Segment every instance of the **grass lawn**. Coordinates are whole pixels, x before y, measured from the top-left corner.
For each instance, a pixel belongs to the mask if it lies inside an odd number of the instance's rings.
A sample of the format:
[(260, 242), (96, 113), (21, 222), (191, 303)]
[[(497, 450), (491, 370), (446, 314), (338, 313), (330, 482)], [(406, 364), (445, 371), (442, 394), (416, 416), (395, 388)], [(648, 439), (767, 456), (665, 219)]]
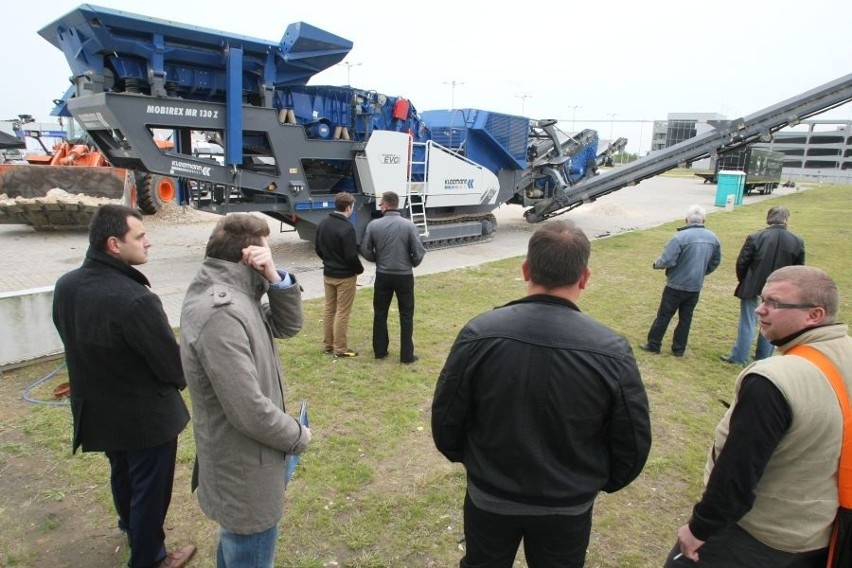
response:
[[(335, 360), (321, 353), (322, 300), (307, 301), (304, 331), (279, 345), (285, 371), (288, 403), (295, 413), (300, 399), (307, 399), (314, 442), (302, 458), (289, 489), (280, 532), (277, 565), (284, 567), (447, 567), (457, 565), (463, 543), (461, 511), (465, 485), (463, 467), (448, 463), (433, 447), (429, 425), (431, 398), (443, 361), (460, 327), (473, 316), (525, 294), (518, 258), (417, 278), (416, 286), (415, 344), (420, 361), (412, 366), (399, 365), (396, 311), (391, 311), (391, 355), (379, 362), (370, 355), (372, 289), (359, 290), (350, 326), (350, 346), (363, 354), (357, 359)], [(707, 278), (695, 315), (686, 358), (674, 358), (669, 352), (672, 325), (659, 357), (634, 349), (650, 397), (654, 442), (648, 465), (635, 483), (617, 494), (601, 494), (595, 505), (593, 533), (586, 564), (591, 567), (659, 567), (701, 491), (702, 470), (714, 427), (725, 410), (720, 400), (729, 400), (736, 372), (717, 357), (728, 353), (735, 338), (739, 305), (734, 295), (734, 261), (746, 234), (765, 226), (765, 212), (773, 204), (791, 209), (790, 229), (806, 239), (807, 263), (827, 269), (841, 289), (840, 322), (849, 320), (848, 291), (852, 290), (852, 186), (825, 186), (708, 216), (708, 227), (719, 235), (723, 248), (722, 266)], [(107, 462), (100, 454), (70, 456), (70, 414), (66, 406), (30, 405), (19, 398), (23, 389), (56, 367), (56, 360), (4, 373), (0, 382), (0, 566), (79, 566), (81, 553), (92, 566), (117, 566), (126, 561), (125, 545), (117, 531), (110, 497)], [(665, 275), (650, 266), (679, 223), (672, 224), (592, 242), (592, 278), (579, 307), (626, 336), (634, 347), (643, 341), (657, 309)], [(191, 426), (180, 437), (178, 471), (168, 526), (167, 541), (174, 546), (191, 540), (200, 546), (191, 567), (215, 567), (216, 525), (204, 517), (188, 487), (194, 452)], [(55, 385), (68, 379), (62, 371), (34, 391), (33, 396), (48, 400)]]

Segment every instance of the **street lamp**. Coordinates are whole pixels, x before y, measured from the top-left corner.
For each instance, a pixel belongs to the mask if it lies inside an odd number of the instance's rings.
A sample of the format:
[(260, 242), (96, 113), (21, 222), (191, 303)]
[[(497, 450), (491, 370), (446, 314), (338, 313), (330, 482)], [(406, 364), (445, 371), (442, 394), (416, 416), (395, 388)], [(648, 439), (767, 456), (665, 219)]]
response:
[(572, 109), (572, 127), (571, 125), (572, 133), (577, 131), (576, 130), (575, 123), (576, 117), (576, 112), (578, 108), (582, 108), (581, 106), (577, 105), (567, 107)]
[(466, 84), (463, 82), (458, 82), (454, 80), (447, 82), (446, 80), (443, 84), (451, 86), (451, 110), (455, 110), (454, 95), (456, 86), (460, 86)]
[(614, 123), (614, 119), (616, 115), (616, 113), (608, 113), (607, 115), (610, 119), (610, 129), (609, 144), (612, 145), (614, 141), (613, 130)]
[(526, 94), (522, 94), (520, 95), (516, 95), (516, 97), (521, 99), (522, 101), (522, 108), (521, 115), (523, 116), (525, 112), (525, 102), (527, 98), (531, 98), (532, 96), (533, 95)]
[(347, 86), (351, 86), (351, 68), (356, 66), (360, 66), (362, 64), (360, 63), (351, 63), (347, 61), (343, 61), (345, 62), (340, 63), (340, 65), (345, 65), (347, 68)]
[(614, 139), (613, 138), (614, 117), (618, 115), (615, 113), (608, 113), (607, 115), (610, 119), (610, 131), (609, 142), (612, 143)]

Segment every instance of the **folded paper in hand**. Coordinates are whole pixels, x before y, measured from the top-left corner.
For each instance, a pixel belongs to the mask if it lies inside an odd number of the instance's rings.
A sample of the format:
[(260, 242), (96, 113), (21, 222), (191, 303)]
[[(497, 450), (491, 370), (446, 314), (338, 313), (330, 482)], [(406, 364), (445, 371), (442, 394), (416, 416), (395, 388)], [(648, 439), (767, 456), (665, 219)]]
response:
[[(300, 454), (286, 454), (284, 465), (285, 469), (285, 489), (295, 470), (300, 458)], [(299, 419), (300, 425), (307, 427), (309, 426), (307, 410), (307, 401), (303, 400), (300, 406)]]

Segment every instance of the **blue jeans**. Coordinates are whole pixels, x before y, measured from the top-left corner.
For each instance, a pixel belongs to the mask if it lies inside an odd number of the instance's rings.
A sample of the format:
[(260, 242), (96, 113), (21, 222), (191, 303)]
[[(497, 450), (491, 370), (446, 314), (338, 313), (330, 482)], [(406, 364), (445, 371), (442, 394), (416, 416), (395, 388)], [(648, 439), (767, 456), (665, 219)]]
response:
[[(740, 312), (737, 339), (730, 356), (732, 361), (744, 365), (749, 362), (749, 354), (754, 338), (757, 325), (757, 316), (755, 312), (758, 306), (758, 298), (740, 299)], [(774, 348), (770, 341), (758, 333), (757, 346), (754, 359), (759, 360), (764, 359), (772, 355)]]
[(665, 286), (656, 317), (648, 333), (647, 342), (652, 349), (659, 351), (662, 343), (663, 337), (674, 314), (678, 313), (678, 322), (673, 335), (672, 352), (678, 355), (682, 355), (686, 349), (689, 334), (694, 310), (698, 302), (700, 293), (684, 291)]
[(274, 563), (278, 529), (277, 524), (262, 532), (245, 535), (234, 533), (220, 527), (220, 538), (217, 553), (217, 568), (272, 568)]

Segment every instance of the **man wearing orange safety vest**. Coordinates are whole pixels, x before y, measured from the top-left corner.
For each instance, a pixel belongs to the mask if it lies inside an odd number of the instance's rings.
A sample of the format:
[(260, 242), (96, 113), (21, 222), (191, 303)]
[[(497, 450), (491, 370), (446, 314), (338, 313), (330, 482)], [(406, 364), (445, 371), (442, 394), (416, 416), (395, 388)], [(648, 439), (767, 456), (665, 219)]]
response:
[[(788, 266), (774, 271), (766, 281), (757, 311), (761, 332), (777, 349), (776, 356), (757, 361), (742, 371), (735, 384), (734, 401), (718, 425), (705, 471), (705, 490), (688, 523), (678, 530), (678, 542), (667, 558), (666, 567), (699, 565), (703, 567), (825, 567), (829, 544), (839, 505), (845, 505), (843, 492), (852, 480), (838, 478), (844, 427), (843, 398), (849, 412), (848, 392), (852, 392), (852, 339), (848, 335), (848, 325), (835, 322), (839, 301), (837, 285), (822, 269), (806, 266)], [(845, 387), (846, 394), (836, 394)]]

